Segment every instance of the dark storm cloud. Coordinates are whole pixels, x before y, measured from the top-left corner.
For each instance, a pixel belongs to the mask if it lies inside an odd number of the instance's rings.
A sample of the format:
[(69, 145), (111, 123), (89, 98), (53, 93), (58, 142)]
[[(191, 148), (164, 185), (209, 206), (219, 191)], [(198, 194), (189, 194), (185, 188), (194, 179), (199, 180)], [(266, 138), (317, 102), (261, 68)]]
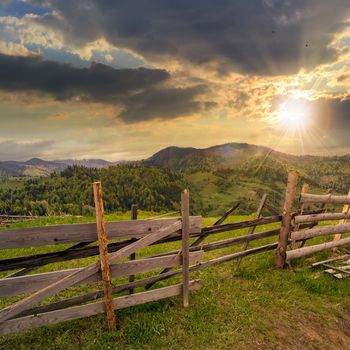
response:
[[(165, 89), (153, 88), (138, 94), (133, 95), (127, 98), (126, 103), (127, 108), (120, 114), (120, 117), (127, 122), (137, 122), (143, 120), (147, 120), (155, 118), (164, 118), (171, 119), (182, 115), (186, 116), (202, 110), (207, 105), (201, 105), (203, 104), (195, 99), (199, 94), (204, 93), (206, 89), (202, 86), (198, 86), (191, 88), (171, 88)], [(209, 108), (214, 106), (210, 105)]]
[(164, 81), (170, 77), (166, 71), (162, 70), (140, 68), (136, 69), (122, 69), (118, 70), (102, 64), (94, 63), (88, 68), (77, 68), (72, 65), (45, 60), (39, 57), (34, 56), (30, 57), (16, 56), (11, 56), (0, 54), (0, 89), (12, 91), (23, 91), (34, 90), (39, 91), (53, 95), (57, 100), (66, 100), (75, 97), (80, 97), (85, 99), (99, 102), (104, 101), (112, 101), (119, 97), (140, 89), (145, 89)]
[(167, 119), (190, 114), (202, 109), (202, 104), (194, 99), (205, 90), (202, 86), (187, 88), (173, 88), (163, 85), (171, 81), (171, 77), (165, 70), (141, 68), (135, 69), (116, 69), (102, 64), (94, 63), (88, 68), (77, 68), (67, 64), (44, 60), (39, 57), (33, 57), (11, 56), (0, 54), (0, 89), (8, 91), (33, 91), (53, 96), (57, 100), (69, 100), (77, 97), (84, 101), (99, 102), (122, 106), (124, 109), (120, 116), (125, 122), (134, 122), (156, 118), (163, 118)]
[[(291, 1), (273, 0), (252, 0), (246, 1), (218, 0), (130, 0), (126, 1), (116, 0), (78, 0), (74, 1), (46, 0), (61, 16), (49, 15), (37, 20), (62, 32), (68, 42), (78, 45), (103, 37), (115, 45), (131, 49), (149, 58), (163, 59), (174, 57), (199, 64), (215, 61), (219, 63), (221, 74), (231, 70), (254, 74), (270, 75), (295, 73), (301, 68), (311, 68), (328, 61), (334, 60), (339, 53), (329, 47), (335, 33), (350, 24), (346, 22), (350, 14), (349, 0), (295, 0)], [(39, 0), (32, 0), (37, 4), (43, 3)]]

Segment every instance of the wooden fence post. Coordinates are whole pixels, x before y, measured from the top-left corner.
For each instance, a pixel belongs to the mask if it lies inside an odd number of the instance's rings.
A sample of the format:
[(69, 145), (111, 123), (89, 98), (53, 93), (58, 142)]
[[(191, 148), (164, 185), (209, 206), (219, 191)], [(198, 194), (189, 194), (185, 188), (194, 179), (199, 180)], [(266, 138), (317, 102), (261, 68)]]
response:
[[(342, 213), (348, 213), (350, 209), (350, 205), (349, 204), (345, 204), (343, 207)], [(340, 234), (335, 234), (334, 236), (334, 240), (340, 240), (342, 235)], [(339, 221), (339, 224), (343, 224), (346, 223), (347, 220), (345, 219)], [(350, 196), (350, 191), (349, 189), (348, 196)]]
[(111, 331), (116, 329), (116, 320), (112, 298), (112, 290), (110, 273), (108, 252), (107, 243), (107, 238), (104, 219), (104, 211), (101, 182), (94, 182), (93, 187), (94, 197), (96, 213), (96, 220), (98, 236), (100, 258), (101, 270), (104, 292), (105, 304), (108, 323), (109, 330)]
[[(131, 207), (131, 220), (137, 220), (138, 211), (137, 211), (138, 209), (137, 205), (133, 204)], [(129, 278), (129, 283), (131, 283), (135, 281), (135, 275), (130, 275)], [(129, 258), (131, 260), (135, 260), (136, 258), (136, 252), (134, 253), (132, 253)], [(134, 294), (134, 288), (130, 288), (129, 290), (129, 294)]]
[(182, 227), (182, 257), (183, 257), (182, 261), (183, 283), (183, 306), (188, 308), (189, 304), (189, 193), (186, 189), (181, 192), (181, 205)]
[(292, 216), (292, 208), (296, 192), (297, 181), (299, 175), (296, 170), (291, 170), (288, 175), (288, 179), (283, 210), (282, 217), (282, 223), (280, 231), (278, 244), (275, 259), (276, 266), (280, 268), (284, 267), (286, 259), (286, 252), (287, 248)]

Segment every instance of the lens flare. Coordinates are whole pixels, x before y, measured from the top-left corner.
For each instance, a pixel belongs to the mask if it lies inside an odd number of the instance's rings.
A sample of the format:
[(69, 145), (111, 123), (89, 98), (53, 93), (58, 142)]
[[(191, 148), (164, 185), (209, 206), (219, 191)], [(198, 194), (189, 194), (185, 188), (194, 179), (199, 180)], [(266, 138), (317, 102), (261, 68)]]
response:
[(284, 129), (292, 131), (301, 131), (306, 129), (308, 125), (309, 121), (309, 112), (308, 108), (305, 103), (301, 100), (289, 100), (291, 101), (284, 102), (280, 104), (277, 111), (275, 111), (275, 116), (280, 126)]

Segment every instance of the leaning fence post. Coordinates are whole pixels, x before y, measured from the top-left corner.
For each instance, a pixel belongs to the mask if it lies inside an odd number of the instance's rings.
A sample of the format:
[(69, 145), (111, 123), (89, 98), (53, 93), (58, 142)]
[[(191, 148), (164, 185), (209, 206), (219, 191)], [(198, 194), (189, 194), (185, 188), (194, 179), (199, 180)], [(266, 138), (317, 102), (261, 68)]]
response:
[(183, 306), (188, 308), (189, 304), (189, 193), (186, 189), (181, 192), (181, 205), (182, 227), (182, 261), (183, 283)]
[[(133, 204), (131, 207), (131, 220), (137, 220), (137, 219), (138, 211), (137, 213), (138, 208), (137, 205)], [(130, 275), (129, 278), (129, 283), (131, 283), (135, 281), (135, 275)], [(136, 253), (132, 253), (129, 257), (130, 260), (135, 260), (136, 258)], [(129, 294), (134, 294), (134, 288), (130, 288), (129, 290)]]
[(288, 179), (283, 210), (282, 217), (282, 221), (277, 249), (275, 259), (276, 266), (280, 268), (284, 267), (286, 259), (286, 252), (288, 243), (288, 239), (290, 230), (292, 215), (292, 208), (296, 192), (297, 181), (299, 175), (296, 170), (291, 170), (288, 175)]
[(94, 182), (93, 187), (94, 197), (96, 213), (96, 220), (98, 236), (101, 270), (104, 292), (105, 304), (108, 323), (109, 330), (116, 330), (116, 320), (112, 298), (112, 290), (110, 273), (106, 231), (105, 227), (104, 216), (104, 211), (102, 191), (101, 182)]

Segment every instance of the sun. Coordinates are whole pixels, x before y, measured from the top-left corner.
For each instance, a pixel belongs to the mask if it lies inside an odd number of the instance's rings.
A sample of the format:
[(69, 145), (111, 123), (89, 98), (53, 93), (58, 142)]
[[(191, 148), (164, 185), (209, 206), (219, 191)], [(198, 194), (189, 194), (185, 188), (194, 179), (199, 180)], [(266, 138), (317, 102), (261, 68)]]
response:
[(294, 131), (301, 131), (306, 129), (308, 125), (309, 121), (309, 110), (306, 104), (303, 100), (289, 100), (278, 105), (278, 110), (274, 113), (276, 118), (281, 127), (287, 130)]

